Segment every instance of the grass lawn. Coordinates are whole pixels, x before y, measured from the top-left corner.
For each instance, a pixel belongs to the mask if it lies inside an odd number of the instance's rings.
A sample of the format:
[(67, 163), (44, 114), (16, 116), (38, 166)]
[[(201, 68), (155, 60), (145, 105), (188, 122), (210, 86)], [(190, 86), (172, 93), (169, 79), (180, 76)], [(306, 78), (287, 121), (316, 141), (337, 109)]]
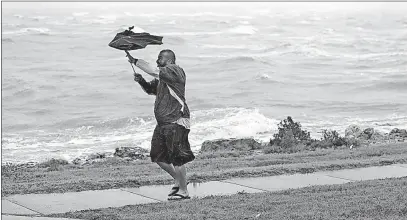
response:
[[(188, 177), (190, 181), (204, 181), (226, 179), (234, 177), (269, 176), (294, 173), (309, 173), (318, 171), (335, 170), (349, 168), (354, 168), (401, 163), (407, 163), (407, 143), (396, 143), (350, 149), (346, 148), (306, 151), (290, 154), (255, 154), (248, 152), (226, 152), (204, 153), (198, 155), (196, 160), (188, 165)], [(69, 164), (61, 166), (54, 171), (50, 171), (46, 168), (41, 167), (25, 168), (16, 170), (14, 166), (2, 166), (2, 196), (17, 194), (62, 192), (107, 189), (157, 184), (166, 184), (171, 183), (171, 178), (155, 164), (151, 163), (149, 159), (137, 161), (127, 161), (111, 158), (105, 161), (83, 166)]]
[(390, 179), (356, 182), (339, 185), (323, 186), (316, 186), (299, 189), (268, 193), (244, 194), (237, 194), (230, 196), (213, 196), (200, 199), (193, 199), (186, 201), (176, 201), (143, 205), (82, 211), (50, 215), (54, 217), (62, 217), (84, 219), (150, 219), (154, 220), (159, 219), (233, 219), (274, 219), (278, 220), (291, 219), (301, 220), (322, 219), (334, 220), (339, 219), (373, 219), (388, 220), (407, 219), (407, 178)]

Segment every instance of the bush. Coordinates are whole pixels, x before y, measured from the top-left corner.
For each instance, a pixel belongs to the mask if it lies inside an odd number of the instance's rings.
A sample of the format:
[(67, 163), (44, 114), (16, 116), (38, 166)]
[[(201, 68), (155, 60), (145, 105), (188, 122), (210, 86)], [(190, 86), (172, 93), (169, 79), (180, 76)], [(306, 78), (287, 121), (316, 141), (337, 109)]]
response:
[(300, 123), (296, 122), (289, 116), (285, 120), (281, 121), (278, 125), (278, 133), (274, 134), (268, 146), (264, 149), (264, 153), (268, 154), (271, 153), (292, 153), (304, 150), (326, 149), (330, 148), (334, 148), (342, 146), (351, 147), (357, 147), (361, 145), (360, 141), (354, 138), (347, 138), (341, 137), (337, 131), (333, 130), (322, 130), (323, 137), (319, 140), (311, 139), (309, 131), (303, 130)]
[(291, 146), (294, 144), (303, 143), (307, 142), (311, 140), (310, 135), (310, 133), (305, 130), (301, 130), (301, 124), (298, 122), (294, 122), (292, 118), (289, 116), (278, 124), (278, 133), (277, 133), (272, 136), (275, 138), (270, 140), (270, 145), (285, 146)]
[(273, 135), (274, 139), (271, 139), (269, 146), (264, 149), (264, 153), (268, 154), (269, 153), (293, 153), (301, 151), (305, 149), (305, 145), (312, 141), (310, 137), (310, 133), (306, 131), (301, 129), (301, 124), (293, 121), (293, 120), (290, 116), (278, 124), (278, 133)]
[(273, 135), (274, 139), (270, 141), (270, 145), (274, 145), (280, 146), (284, 140), (286, 146), (290, 146), (290, 144), (297, 144), (300, 142), (308, 142), (311, 140), (310, 135), (310, 133), (305, 130), (301, 130), (301, 124), (298, 122), (294, 122), (292, 118), (293, 117), (288, 116), (287, 119), (285, 119), (278, 124), (278, 133), (277, 133)]
[(48, 161), (44, 162), (43, 162), (39, 164), (38, 163), (38, 167), (43, 168), (49, 168), (54, 169), (59, 166), (69, 165), (68, 161), (61, 159), (54, 159), (54, 158)]
[(334, 131), (328, 130), (323, 130), (323, 140), (327, 142), (332, 144), (334, 146), (342, 146), (346, 145), (346, 139), (342, 137), (340, 137), (337, 131), (333, 130)]
[(323, 130), (322, 132), (323, 136), (321, 140), (314, 140), (310, 143), (309, 147), (312, 151), (318, 148), (324, 149), (333, 148), (344, 146), (348, 147), (353, 146), (351, 147), (356, 147), (360, 146), (360, 141), (354, 138), (345, 138), (340, 136), (337, 131), (333, 130), (334, 131), (328, 130)]

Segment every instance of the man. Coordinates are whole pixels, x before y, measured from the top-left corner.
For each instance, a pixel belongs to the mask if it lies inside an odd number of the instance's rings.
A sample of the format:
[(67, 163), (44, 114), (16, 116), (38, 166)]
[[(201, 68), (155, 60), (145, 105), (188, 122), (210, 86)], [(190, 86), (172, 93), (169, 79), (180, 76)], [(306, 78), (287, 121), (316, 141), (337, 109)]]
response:
[(134, 58), (128, 53), (129, 62), (134, 64), (142, 70), (156, 79), (148, 82), (138, 73), (134, 73), (134, 80), (140, 84), (144, 91), (148, 94), (156, 96), (154, 107), (154, 113), (157, 121), (157, 125), (154, 131), (151, 143), (151, 149), (150, 154), (152, 162), (156, 162), (159, 166), (174, 178), (175, 184), (168, 195), (170, 200), (189, 199), (189, 194), (187, 189), (186, 172), (185, 164), (195, 159), (188, 140), (188, 136), (190, 129), (190, 114), (189, 109), (185, 101), (185, 92), (186, 76), (182, 68), (175, 64), (176, 58), (174, 52), (170, 50), (164, 50), (159, 53), (156, 63), (158, 68), (151, 67), (146, 61)]

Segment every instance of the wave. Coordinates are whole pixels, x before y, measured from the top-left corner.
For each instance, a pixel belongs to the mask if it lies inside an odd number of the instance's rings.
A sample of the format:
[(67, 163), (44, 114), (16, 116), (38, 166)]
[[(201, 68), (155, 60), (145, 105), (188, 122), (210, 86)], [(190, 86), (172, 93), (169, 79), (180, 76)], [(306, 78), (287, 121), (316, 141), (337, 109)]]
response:
[(81, 17), (85, 16), (89, 14), (89, 12), (75, 12), (71, 14), (75, 17)]
[(13, 43), (15, 42), (11, 39), (13, 38), (8, 38), (4, 37), (3, 39), (2, 37), (2, 43)]
[(248, 21), (239, 21), (239, 23), (245, 25), (249, 25), (251, 23)]
[[(111, 33), (116, 33), (121, 32), (127, 30), (128, 30), (129, 26), (128, 25), (126, 26), (127, 25), (122, 25), (121, 27), (115, 30), (111, 31)], [(134, 29), (132, 29), (133, 32), (138, 33), (146, 32), (143, 28), (135, 26), (134, 25)]]
[(44, 20), (50, 18), (47, 16), (35, 16), (31, 18), (31, 19), (35, 21), (39, 21)]
[(363, 91), (382, 90), (388, 90), (403, 91), (407, 91), (407, 81), (405, 78), (404, 80), (390, 81), (383, 82), (379, 82), (369, 85), (365, 86), (355, 89), (355, 90), (359, 91)]
[(255, 77), (256, 79), (265, 80), (270, 80), (271, 78), (268, 74), (262, 73), (264, 74), (259, 74)]
[(6, 23), (2, 24), (3, 26), (8, 27), (14, 27), (15, 29), (15, 27), (19, 28), (23, 28), (28, 27), (24, 24), (13, 24)]
[(221, 32), (169, 32), (167, 33), (161, 33), (161, 35), (166, 36), (166, 35), (169, 36), (198, 36), (211, 35), (215, 35), (223, 33)]
[(96, 18), (90, 19), (80, 20), (88, 24), (113, 24), (117, 20), (117, 16), (113, 15), (101, 15)]
[(46, 24), (60, 26), (67, 25), (67, 23), (55, 20), (47, 22), (46, 23)]
[(15, 31), (3, 32), (3, 34), (8, 35), (23, 35), (27, 34), (42, 35), (51, 35), (50, 30), (51, 29), (45, 28), (22, 28), (21, 30)]
[(195, 17), (204, 16), (221, 17), (234, 17), (234, 15), (230, 14), (222, 14), (210, 12), (199, 12), (201, 13), (184, 14), (177, 13), (169, 15), (171, 16), (182, 17)]
[[(149, 150), (151, 137), (156, 123), (154, 118), (143, 118), (136, 117), (130, 118), (107, 119), (96, 123), (86, 124), (73, 128), (50, 132), (41, 130), (37, 130), (21, 134), (2, 134), (3, 162), (23, 162), (34, 161), (38, 162), (52, 158), (60, 158), (71, 160), (77, 157), (82, 157), (97, 152), (113, 152), (116, 147), (123, 146), (138, 146)], [(277, 130), (278, 120), (267, 117), (257, 109), (237, 108), (216, 108), (196, 111), (191, 113), (191, 120), (192, 124), (189, 138), (193, 150), (198, 151), (205, 140), (211, 140), (223, 138), (243, 138), (250, 137), (260, 141), (267, 141)], [(393, 114), (379, 118), (362, 118), (337, 116), (331, 117), (313, 117), (305, 115), (299, 120), (304, 128), (316, 135), (323, 129), (329, 128), (337, 130), (342, 133), (347, 126), (355, 123), (363, 127), (374, 127), (381, 131), (387, 132), (395, 127), (405, 128), (407, 121), (407, 116)], [(277, 105), (285, 105), (284, 102)]]
[[(155, 119), (151, 118), (123, 118), (119, 119), (111, 119), (91, 124), (86, 124), (76, 128), (66, 129), (56, 132), (34, 131), (23, 134), (4, 134), (2, 139), (3, 155), (3, 161), (11, 162), (43, 161), (53, 157), (58, 158), (63, 158), (69, 160), (96, 152), (112, 152), (117, 146), (137, 146), (149, 149), (152, 133), (156, 124)], [(211, 109), (192, 112), (191, 116), (192, 128), (190, 135), (190, 139), (191, 145), (194, 151), (199, 150), (203, 141), (224, 138), (254, 137), (258, 139), (269, 137), (271, 132), (276, 130), (276, 120), (268, 118), (255, 109), (231, 108), (223, 109)]]
[(256, 51), (262, 51), (268, 49), (264, 46), (252, 45), (228, 45), (222, 44), (224, 45), (208, 44), (204, 44), (199, 47), (205, 48), (216, 49), (240, 49)]
[(238, 26), (234, 28), (229, 29), (228, 31), (229, 33), (240, 34), (247, 35), (251, 35), (255, 34), (258, 30), (258, 29), (252, 26), (248, 25), (241, 25), (243, 26)]
[(241, 25), (243, 26), (238, 26), (234, 28), (229, 29), (226, 31), (222, 31), (202, 32), (175, 32), (161, 33), (161, 35), (174, 36), (198, 36), (213, 35), (217, 35), (221, 34), (228, 33), (243, 35), (250, 35), (255, 34), (258, 30), (258, 29), (252, 26), (246, 25)]
[(229, 57), (225, 59), (220, 60), (213, 63), (212, 65), (222, 66), (226, 65), (227, 66), (245, 66), (246, 69), (249, 65), (257, 65), (256, 68), (261, 66), (258, 65), (266, 65), (268, 66), (273, 65), (270, 61), (266, 59), (262, 59), (261, 57), (249, 56), (236, 56), (234, 57)]
[(135, 16), (133, 13), (129, 12), (124, 12), (125, 15), (128, 16), (132, 17)]

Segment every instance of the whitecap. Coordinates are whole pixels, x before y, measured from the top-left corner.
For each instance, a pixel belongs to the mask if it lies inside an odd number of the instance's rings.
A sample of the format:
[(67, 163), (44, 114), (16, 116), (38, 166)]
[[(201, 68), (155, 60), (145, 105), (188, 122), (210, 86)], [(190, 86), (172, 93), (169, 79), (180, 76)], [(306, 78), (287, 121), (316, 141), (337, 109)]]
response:
[(66, 23), (59, 21), (53, 20), (55, 21), (50, 21), (45, 24), (55, 25), (59, 26), (66, 25)]
[(76, 17), (80, 17), (85, 16), (89, 14), (88, 12), (75, 12), (71, 14)]
[(127, 16), (131, 16), (131, 17), (135, 16), (133, 13), (129, 12), (125, 12), (123, 13)]
[(239, 21), (240, 24), (249, 25), (251, 23), (248, 21)]
[(50, 35), (50, 29), (46, 28), (22, 28), (21, 30), (15, 31), (3, 32), (3, 34), (8, 35), (21, 35), (33, 33), (32, 34), (46, 35)]
[[(222, 138), (234, 138), (257, 137), (263, 136), (266, 133), (270, 135), (276, 131), (277, 127), (277, 120), (269, 118), (260, 113), (258, 109), (230, 108), (224, 109), (213, 109), (204, 111), (192, 112), (192, 123), (190, 137), (191, 144), (199, 149), (204, 140), (212, 140)], [(198, 119), (200, 121), (193, 122)]]
[(35, 16), (31, 18), (34, 20), (37, 21), (43, 20), (49, 18), (48, 16)]
[(245, 34), (250, 35), (255, 34), (258, 30), (258, 29), (252, 26), (248, 25), (241, 25), (243, 26), (238, 26), (234, 28), (228, 30), (230, 31), (227, 32), (238, 34)]
[(160, 35), (177, 36), (192, 36), (209, 35), (215, 35), (223, 33), (221, 32), (169, 32), (167, 33), (163, 33)]
[(256, 76), (256, 79), (270, 79), (270, 76), (269, 75), (264, 73), (265, 74), (260, 74)]
[(200, 47), (204, 48), (219, 49), (242, 49), (254, 51), (260, 51), (265, 50), (268, 48), (264, 46), (254, 45), (228, 45), (224, 44), (220, 45), (208, 44), (204, 44), (196, 47)]

